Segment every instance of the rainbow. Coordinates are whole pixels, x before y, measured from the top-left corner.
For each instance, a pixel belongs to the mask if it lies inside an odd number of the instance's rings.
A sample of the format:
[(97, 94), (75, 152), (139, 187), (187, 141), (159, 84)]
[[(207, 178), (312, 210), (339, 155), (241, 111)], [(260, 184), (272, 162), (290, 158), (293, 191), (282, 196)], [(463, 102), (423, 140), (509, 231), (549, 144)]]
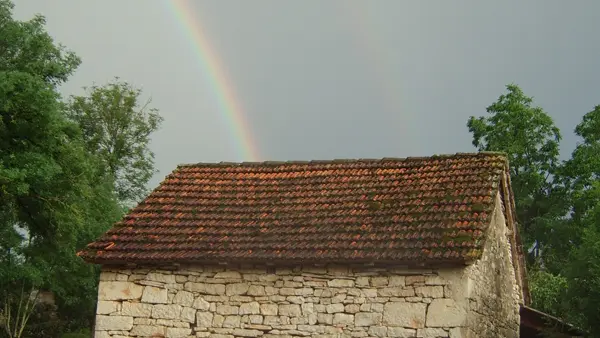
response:
[(199, 21), (193, 16), (194, 10), (189, 1), (185, 0), (165, 0), (168, 10), (173, 13), (183, 33), (193, 47), (198, 59), (201, 69), (206, 75), (210, 82), (217, 100), (221, 108), (220, 114), (229, 128), (232, 137), (235, 141), (237, 154), (241, 160), (248, 161), (259, 161), (261, 157), (258, 150), (257, 144), (252, 136), (252, 132), (240, 103), (235, 93), (234, 87), (228, 79), (226, 69), (221, 62), (215, 50), (212, 46), (203, 29)]

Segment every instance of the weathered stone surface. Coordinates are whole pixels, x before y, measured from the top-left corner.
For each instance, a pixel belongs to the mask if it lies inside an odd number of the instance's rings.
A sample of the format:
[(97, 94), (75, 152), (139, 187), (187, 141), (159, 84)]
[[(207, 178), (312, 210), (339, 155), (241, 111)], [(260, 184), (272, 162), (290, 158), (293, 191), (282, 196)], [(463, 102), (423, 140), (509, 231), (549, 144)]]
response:
[(444, 330), (440, 328), (424, 328), (420, 329), (417, 329), (417, 337), (430, 338), (448, 337), (449, 333)]
[(173, 303), (178, 304), (184, 306), (191, 307), (194, 301), (194, 297), (193, 293), (186, 291), (181, 290), (177, 292), (173, 300)]
[(193, 308), (200, 310), (209, 310), (211, 304), (204, 299), (205, 298), (199, 297), (195, 299), (192, 305)]
[(259, 314), (260, 312), (260, 306), (258, 302), (252, 302), (248, 303), (245, 303), (240, 305), (239, 312), (240, 315), (253, 314)]
[(261, 304), (260, 307), (260, 313), (263, 315), (267, 315), (274, 316), (278, 315), (278, 305), (274, 304)]
[(97, 315), (96, 317), (95, 330), (106, 331), (110, 330), (112, 331), (123, 330), (127, 331), (132, 329), (133, 325), (133, 317), (127, 316), (117, 316)]
[(99, 289), (98, 300), (125, 300), (140, 299), (142, 295), (143, 290), (143, 286), (135, 284), (130, 282), (114, 281), (103, 281), (99, 283)]
[(145, 303), (139, 303), (123, 302), (121, 314), (123, 315), (135, 317), (150, 317), (152, 311), (153, 305)]
[(195, 309), (188, 307), (183, 307), (182, 309), (181, 316), (181, 320), (186, 322), (193, 323), (195, 322), (196, 313), (196, 309)]
[(354, 315), (342, 313), (335, 313), (333, 317), (333, 323), (334, 325), (338, 325), (340, 324), (345, 325), (352, 324), (354, 321)]
[(131, 336), (150, 337), (160, 337), (164, 336), (166, 332), (166, 328), (162, 326), (148, 325), (134, 325), (134, 326), (130, 333)]
[(302, 312), (301, 313), (301, 308), (299, 305), (295, 304), (292, 304), (288, 305), (280, 305), (279, 308), (279, 315), (283, 316), (296, 317), (301, 316)]
[(339, 287), (354, 287), (355, 282), (353, 280), (343, 279), (335, 279), (328, 281), (327, 284), (330, 287), (338, 288)]
[(167, 289), (163, 288), (156, 287), (150, 286), (145, 286), (142, 296), (141, 302), (145, 303), (156, 304), (164, 304), (168, 303), (168, 294)]
[(196, 323), (197, 327), (202, 328), (209, 328), (211, 327), (213, 323), (213, 319), (214, 315), (210, 312), (198, 311), (196, 314)]
[(242, 295), (246, 294), (249, 289), (249, 285), (246, 283), (235, 283), (233, 284), (227, 284), (226, 287), (226, 295), (229, 296), (238, 295)]
[(363, 312), (359, 313), (355, 313), (355, 326), (359, 327), (360, 326), (370, 326), (379, 325), (382, 319), (382, 314), (380, 313), (372, 313)]
[(175, 276), (171, 274), (167, 274), (154, 272), (149, 272), (151, 273), (148, 273), (145, 279), (149, 281), (153, 281), (167, 284), (171, 284), (176, 283)]
[(185, 291), (198, 292), (202, 294), (216, 295), (220, 295), (225, 293), (225, 284), (213, 284), (201, 283), (187, 282), (184, 286)]
[(393, 337), (410, 338), (417, 337), (416, 334), (416, 330), (414, 329), (409, 329), (398, 327), (388, 327), (388, 337)]
[(465, 325), (466, 316), (467, 314), (465, 310), (457, 305), (455, 301), (451, 299), (434, 299), (428, 309), (426, 325), (429, 327), (453, 327)]
[(386, 326), (371, 326), (368, 331), (368, 334), (372, 336), (379, 337), (388, 337), (387, 333), (388, 329)]
[(121, 306), (119, 302), (113, 301), (102, 301), (102, 300), (97, 302), (97, 314), (109, 314), (120, 311), (120, 306)]
[(383, 319), (383, 323), (389, 326), (395, 327), (394, 326), (410, 328), (423, 328), (425, 324), (426, 304), (420, 303), (396, 302), (389, 302), (384, 305)]
[(167, 328), (166, 331), (166, 338), (185, 338), (189, 335), (191, 334), (192, 330), (188, 328)]
[(180, 318), (181, 310), (182, 312), (182, 306), (174, 304), (170, 305), (157, 304), (153, 306), (152, 311), (152, 318), (165, 319), (176, 319)]

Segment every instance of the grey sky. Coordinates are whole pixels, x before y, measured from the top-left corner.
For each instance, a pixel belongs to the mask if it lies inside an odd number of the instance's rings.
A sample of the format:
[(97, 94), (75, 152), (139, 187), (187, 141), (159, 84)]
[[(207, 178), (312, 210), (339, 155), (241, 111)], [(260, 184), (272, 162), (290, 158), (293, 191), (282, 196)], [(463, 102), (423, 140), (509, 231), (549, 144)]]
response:
[[(572, 130), (583, 114), (600, 102), (600, 19), (600, 0), (461, 1), (354, 1), (348, 0), (254, 1), (193, 1), (194, 14), (226, 69), (249, 122), (263, 160), (304, 160), (308, 159), (402, 157), (473, 151), (465, 124), (468, 116), (485, 114), (485, 108), (502, 94), (507, 83), (515, 82), (554, 118), (564, 134), (563, 151), (566, 156), (576, 143)], [(37, 12), (47, 16), (49, 34), (82, 57), (83, 63), (71, 81), (61, 89), (65, 94), (80, 93), (82, 86), (106, 82), (116, 75), (142, 88), (165, 118), (162, 130), (155, 135), (152, 146), (160, 172), (150, 184), (155, 185), (179, 163), (244, 160), (237, 157), (235, 140), (223, 118), (210, 81), (203, 70), (194, 48), (165, 2), (154, 0), (113, 0), (93, 1), (71, 0), (16, 0), (15, 14), (18, 19), (27, 19)]]

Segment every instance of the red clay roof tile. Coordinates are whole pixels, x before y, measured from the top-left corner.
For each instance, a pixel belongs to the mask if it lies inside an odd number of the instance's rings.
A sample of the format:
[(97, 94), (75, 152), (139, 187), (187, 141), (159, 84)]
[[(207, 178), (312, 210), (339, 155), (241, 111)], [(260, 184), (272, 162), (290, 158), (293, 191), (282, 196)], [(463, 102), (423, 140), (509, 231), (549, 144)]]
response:
[(278, 162), (181, 165), (172, 173), (143, 201), (110, 230), (77, 254), (93, 263), (258, 262), (383, 262), (422, 262), (445, 261), (464, 263), (480, 256), (485, 232), (490, 220), (500, 178), (507, 165), (505, 157), (495, 153), (481, 153), (400, 159), (312, 161), (308, 162)]

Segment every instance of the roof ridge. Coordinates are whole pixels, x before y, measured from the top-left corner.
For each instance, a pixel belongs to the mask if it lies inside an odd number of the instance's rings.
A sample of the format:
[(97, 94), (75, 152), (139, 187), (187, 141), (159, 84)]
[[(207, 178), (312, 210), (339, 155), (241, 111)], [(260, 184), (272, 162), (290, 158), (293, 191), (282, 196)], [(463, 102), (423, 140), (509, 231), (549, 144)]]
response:
[(267, 165), (271, 166), (301, 164), (335, 164), (359, 162), (373, 163), (389, 161), (405, 161), (428, 160), (439, 158), (453, 158), (466, 157), (489, 156), (506, 156), (506, 153), (494, 151), (482, 151), (478, 152), (459, 152), (452, 154), (436, 154), (429, 156), (386, 157), (378, 158), (342, 158), (326, 160), (287, 160), (278, 161), (274, 160), (258, 161), (251, 161), (233, 162), (229, 161), (213, 162), (181, 163), (177, 165), (177, 168), (184, 167), (192, 167), (207, 166), (211, 167), (234, 166), (256, 166)]

